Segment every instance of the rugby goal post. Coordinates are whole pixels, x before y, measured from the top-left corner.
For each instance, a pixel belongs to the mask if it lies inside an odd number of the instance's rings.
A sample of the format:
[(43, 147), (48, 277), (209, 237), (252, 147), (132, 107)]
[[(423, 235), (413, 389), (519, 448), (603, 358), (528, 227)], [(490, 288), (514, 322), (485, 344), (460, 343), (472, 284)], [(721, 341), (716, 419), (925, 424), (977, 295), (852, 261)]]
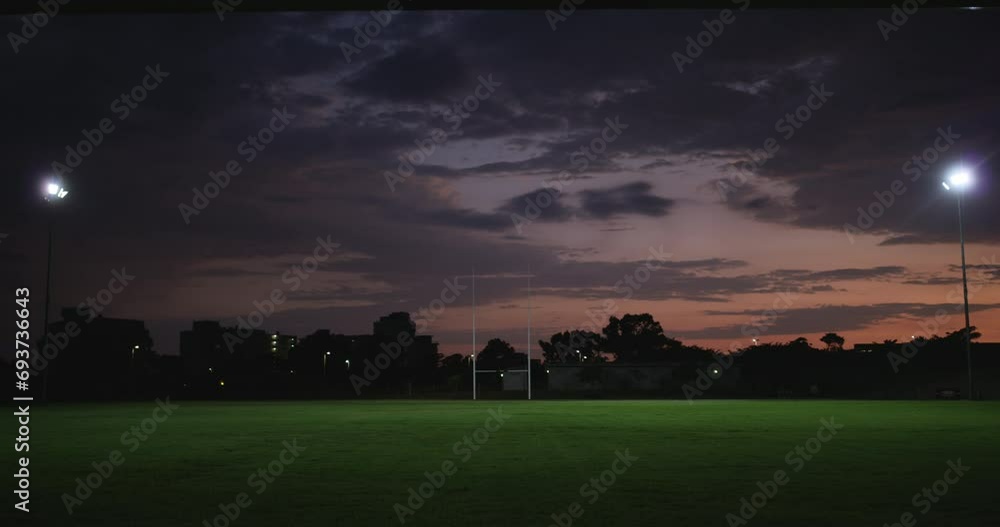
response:
[(498, 370), (494, 369), (486, 370), (477, 369), (476, 312), (477, 314), (476, 297), (476, 275), (474, 267), (472, 274), (472, 349), (471, 353), (472, 373), (472, 400), (477, 400), (478, 396), (477, 376), (481, 373), (491, 373), (495, 374), (499, 373), (502, 378), (505, 373), (525, 373), (527, 393), (527, 399), (532, 400), (531, 369), (531, 317), (533, 300), (533, 296), (531, 290), (531, 276), (529, 270), (528, 283), (528, 310), (527, 343), (526, 356), (527, 354), (526, 367), (523, 369), (510, 369)]

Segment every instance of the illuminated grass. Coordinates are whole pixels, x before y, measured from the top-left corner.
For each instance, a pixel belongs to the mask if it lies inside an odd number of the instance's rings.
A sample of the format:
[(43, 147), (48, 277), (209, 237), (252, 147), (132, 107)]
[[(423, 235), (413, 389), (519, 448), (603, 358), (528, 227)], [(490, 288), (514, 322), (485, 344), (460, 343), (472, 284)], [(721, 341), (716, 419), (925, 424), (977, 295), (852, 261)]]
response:
[[(1000, 500), (995, 499), (995, 481), (1000, 469), (1000, 404), (956, 402), (754, 401), (562, 401), (392, 402), (185, 403), (133, 453), (121, 444), (121, 434), (151, 415), (156, 404), (36, 406), (32, 408), (32, 514), (39, 525), (80, 525), (197, 526), (219, 514), (218, 503), (230, 503), (242, 491), (253, 500), (232, 526), (313, 525), (399, 525), (393, 507), (426, 480), (423, 472), (440, 470), (444, 460), (454, 461), (458, 470), (405, 525), (551, 525), (551, 516), (578, 502), (585, 512), (573, 525), (728, 525), (725, 518), (780, 468), (789, 472), (790, 480), (748, 524), (753, 525), (879, 525), (898, 522), (902, 512), (913, 512), (919, 525), (969, 525), (1000, 516)], [(125, 462), (69, 517), (60, 498), (114, 449), (122, 451)], [(913, 495), (943, 476), (947, 461), (960, 459), (972, 468), (925, 516), (910, 503)], [(786, 461), (786, 453), (816, 435), (821, 419), (832, 417), (845, 427), (796, 473)], [(247, 477), (277, 458), (284, 440), (296, 439), (306, 450), (258, 496)], [(581, 486), (613, 465), (616, 450), (640, 457), (593, 505), (580, 495)], [(464, 463), (452, 446), (484, 424), (490, 409), (501, 407), (510, 419)]]

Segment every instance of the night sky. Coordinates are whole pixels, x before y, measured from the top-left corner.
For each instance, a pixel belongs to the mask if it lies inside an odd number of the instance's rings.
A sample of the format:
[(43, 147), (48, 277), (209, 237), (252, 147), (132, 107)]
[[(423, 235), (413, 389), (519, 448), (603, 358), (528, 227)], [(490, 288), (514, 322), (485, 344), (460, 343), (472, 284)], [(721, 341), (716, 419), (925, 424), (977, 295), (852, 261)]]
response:
[[(44, 284), (46, 210), (54, 221), (53, 310), (87, 301), (123, 268), (136, 278), (107, 305), (104, 315), (147, 320), (160, 353), (177, 353), (178, 333), (196, 319), (244, 318), (277, 287), (288, 297), (261, 327), (304, 336), (322, 327), (343, 333), (366, 333), (381, 314), (439, 306), (446, 280), (466, 285), (476, 268), (479, 342), (498, 335), (521, 349), (526, 345), (530, 275), (533, 340), (589, 324), (592, 314), (652, 313), (673, 338), (724, 349), (751, 341), (744, 327), (776, 306), (760, 340), (811, 339), (833, 330), (854, 342), (909, 338), (944, 310), (937, 334), (962, 328), (957, 206), (940, 181), (959, 163), (976, 172), (964, 204), (973, 321), (988, 342), (1000, 340), (1000, 196), (994, 155), (1000, 148), (1000, 76), (995, 55), (1000, 48), (1000, 13), (989, 10), (919, 10), (885, 40), (877, 21), (890, 19), (890, 9), (803, 12), (741, 11), (736, 11), (720, 35), (678, 71), (678, 56), (720, 11), (576, 12), (552, 28), (544, 12), (401, 12), (347, 62), (341, 42), (355, 46), (355, 26), (373, 22), (367, 13), (230, 13), (221, 22), (214, 13), (109, 16), (60, 14), (21, 47), (2, 49), (4, 191), (0, 195), (0, 252), (4, 289), (31, 286), (38, 319)], [(470, 351), (472, 289), (467, 289), (426, 324), (445, 353)], [(47, 205), (40, 197), (54, 165), (104, 119), (115, 128), (62, 180), (70, 192), (65, 201)], [(340, 244), (294, 291), (284, 273), (316, 250), (318, 237)], [(240, 172), (194, 216), (182, 211), (232, 159)], [(241, 142), (273, 123), (282, 128), (262, 150)], [(145, 80), (152, 88), (131, 108), (119, 98)], [(893, 202), (869, 222), (858, 213), (879, 200)], [(399, 177), (400, 156), (421, 158), (409, 176)], [(512, 213), (526, 218), (543, 194), (535, 220), (515, 226)], [(0, 18), (4, 32), (20, 30), (19, 16)], [(645, 267), (652, 249), (670, 256)], [(627, 285), (626, 277), (648, 278), (636, 288)]]

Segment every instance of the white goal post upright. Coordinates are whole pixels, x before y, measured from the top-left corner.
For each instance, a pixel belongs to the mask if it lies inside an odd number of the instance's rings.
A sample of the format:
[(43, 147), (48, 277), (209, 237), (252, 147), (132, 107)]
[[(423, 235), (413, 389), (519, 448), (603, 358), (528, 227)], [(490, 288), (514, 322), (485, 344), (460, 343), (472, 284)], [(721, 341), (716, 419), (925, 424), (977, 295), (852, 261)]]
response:
[(531, 318), (533, 303), (533, 297), (531, 287), (531, 276), (530, 265), (528, 271), (528, 324), (527, 335), (528, 339), (527, 346), (527, 399), (531, 401)]
[(473, 266), (472, 275), (472, 352), (471, 350), (473, 377), (472, 381), (473, 395), (473, 400), (477, 400), (477, 392), (476, 379), (477, 375), (476, 370), (476, 302), (475, 270)]
[(531, 292), (531, 276), (529, 267), (528, 286), (528, 325), (527, 334), (528, 338), (527, 347), (527, 364), (526, 369), (488, 370), (477, 370), (476, 325), (476, 275), (474, 267), (472, 273), (472, 350), (471, 354), (472, 372), (472, 399), (476, 401), (478, 396), (477, 387), (477, 377), (478, 373), (501, 373), (504, 371), (514, 373), (526, 373), (527, 395), (527, 399), (531, 401), (531, 316), (533, 300), (533, 296)]

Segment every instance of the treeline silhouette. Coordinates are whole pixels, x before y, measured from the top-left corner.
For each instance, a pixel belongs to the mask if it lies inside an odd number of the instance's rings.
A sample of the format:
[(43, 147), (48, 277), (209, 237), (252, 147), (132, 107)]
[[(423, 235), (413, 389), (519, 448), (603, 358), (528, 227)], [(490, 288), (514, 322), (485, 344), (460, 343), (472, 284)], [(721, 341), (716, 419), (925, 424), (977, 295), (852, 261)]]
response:
[[(424, 397), (470, 397), (472, 388), (472, 357), (459, 354), (443, 356), (430, 335), (417, 335), (416, 325), (408, 313), (394, 312), (374, 322), (371, 334), (341, 335), (322, 329), (302, 338), (245, 327), (228, 327), (212, 321), (197, 321), (181, 334), (180, 355), (158, 354), (142, 321), (106, 318), (64, 309), (62, 320), (51, 323), (32, 360), (32, 390), (48, 400), (121, 400), (168, 395), (180, 399), (235, 399)], [(821, 349), (802, 337), (788, 342), (752, 342), (725, 352), (687, 344), (668, 336), (651, 314), (630, 314), (610, 318), (600, 333), (575, 329), (557, 333), (538, 343), (542, 355), (533, 357), (531, 383), (537, 397), (651, 397), (674, 398), (757, 397), (923, 398), (961, 393), (967, 386), (964, 330), (905, 342), (890, 340), (843, 349), (844, 339), (832, 332), (821, 337)], [(476, 377), (481, 396), (523, 397), (524, 379), (512, 372), (526, 368), (528, 356), (502, 339), (489, 339), (476, 354), (477, 370), (491, 370)], [(973, 343), (973, 355), (978, 395), (996, 398), (1000, 345)], [(609, 368), (626, 368), (619, 379), (655, 370), (662, 380), (653, 388), (606, 382)], [(560, 375), (561, 383), (549, 385), (550, 376)]]

